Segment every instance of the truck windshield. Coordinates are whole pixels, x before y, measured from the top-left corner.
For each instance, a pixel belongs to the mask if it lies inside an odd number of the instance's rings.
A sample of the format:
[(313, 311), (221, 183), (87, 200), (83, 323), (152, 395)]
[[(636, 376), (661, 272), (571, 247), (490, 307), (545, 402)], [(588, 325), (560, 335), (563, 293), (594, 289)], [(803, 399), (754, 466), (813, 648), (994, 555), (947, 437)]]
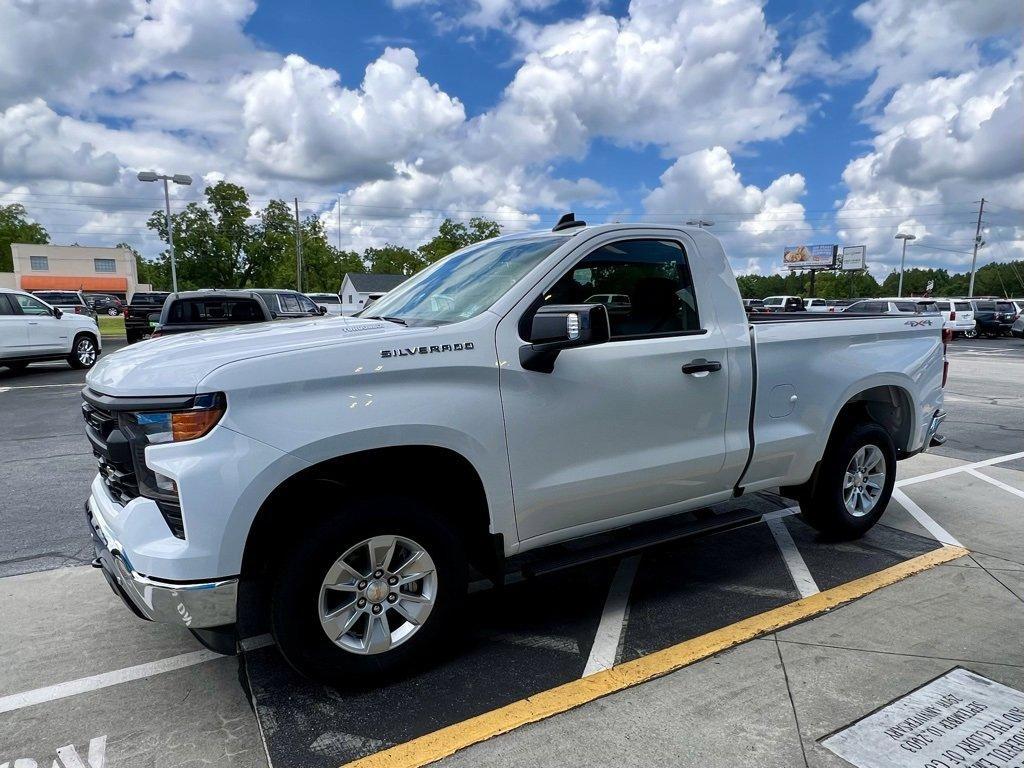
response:
[(565, 235), (544, 234), (486, 241), (467, 247), (448, 256), (410, 278), (400, 286), (361, 311), (357, 316), (394, 318), (412, 326), (439, 325), (469, 319), (486, 310), (528, 272), (567, 240)]

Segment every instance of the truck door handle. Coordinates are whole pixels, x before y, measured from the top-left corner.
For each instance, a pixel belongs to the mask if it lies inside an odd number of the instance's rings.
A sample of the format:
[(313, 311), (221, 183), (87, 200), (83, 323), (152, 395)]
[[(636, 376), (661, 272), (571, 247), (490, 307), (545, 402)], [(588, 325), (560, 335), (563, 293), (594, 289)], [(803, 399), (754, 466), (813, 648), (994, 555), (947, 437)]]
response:
[(689, 375), (714, 372), (720, 371), (722, 366), (720, 362), (716, 361), (709, 361), (703, 358), (699, 358), (683, 365), (681, 369), (683, 373)]

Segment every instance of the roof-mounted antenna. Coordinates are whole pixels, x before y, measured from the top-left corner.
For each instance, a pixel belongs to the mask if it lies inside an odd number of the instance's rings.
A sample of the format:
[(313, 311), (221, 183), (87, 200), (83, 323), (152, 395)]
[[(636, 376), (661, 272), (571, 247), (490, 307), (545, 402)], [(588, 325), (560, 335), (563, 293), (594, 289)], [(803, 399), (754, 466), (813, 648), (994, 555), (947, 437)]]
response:
[(553, 232), (556, 232), (572, 228), (586, 226), (586, 222), (581, 220), (577, 221), (573, 213), (569, 212), (561, 216), (557, 223), (552, 229)]

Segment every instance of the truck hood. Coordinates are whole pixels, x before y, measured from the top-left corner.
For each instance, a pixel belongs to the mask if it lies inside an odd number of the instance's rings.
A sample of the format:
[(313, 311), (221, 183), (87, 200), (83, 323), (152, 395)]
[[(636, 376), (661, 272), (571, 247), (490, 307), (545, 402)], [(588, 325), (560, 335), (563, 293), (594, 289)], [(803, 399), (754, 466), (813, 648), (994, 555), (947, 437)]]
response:
[(186, 333), (153, 339), (130, 345), (112, 354), (103, 356), (87, 376), (87, 385), (96, 391), (115, 396), (136, 396), (194, 394), (200, 381), (216, 369), (234, 361), (315, 347), (324, 347), (377, 337), (406, 336), (428, 329), (420, 328), (412, 329), (390, 322), (335, 316), (277, 321)]

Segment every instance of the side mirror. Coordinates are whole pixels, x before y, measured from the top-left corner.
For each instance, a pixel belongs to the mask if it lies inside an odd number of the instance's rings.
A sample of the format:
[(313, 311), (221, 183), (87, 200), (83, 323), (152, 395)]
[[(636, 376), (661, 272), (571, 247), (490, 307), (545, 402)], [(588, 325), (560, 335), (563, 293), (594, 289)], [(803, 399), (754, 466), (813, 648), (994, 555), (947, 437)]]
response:
[(320, 316), (326, 315), (328, 311), (326, 306), (318, 306), (318, 312)]
[(63, 311), (57, 307), (53, 307), (53, 315), (56, 319), (60, 319), (63, 315)]
[(540, 307), (533, 317), (530, 334), (530, 344), (520, 347), (520, 363), (524, 369), (551, 374), (556, 358), (561, 350), (604, 343), (610, 339), (610, 328), (607, 309), (603, 304), (584, 304), (580, 305), (550, 305)]

